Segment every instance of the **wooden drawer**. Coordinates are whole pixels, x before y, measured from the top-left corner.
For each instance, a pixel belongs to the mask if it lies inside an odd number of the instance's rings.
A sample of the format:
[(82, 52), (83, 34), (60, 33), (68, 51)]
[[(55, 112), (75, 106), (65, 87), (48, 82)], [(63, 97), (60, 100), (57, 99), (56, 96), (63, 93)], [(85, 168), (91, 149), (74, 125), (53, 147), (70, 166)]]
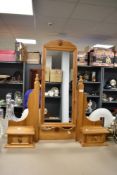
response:
[(19, 126), (21, 127), (17, 126), (19, 127), (16, 126), (12, 127), (14, 126), (10, 126), (9, 128), (8, 126), (7, 133), (8, 137), (7, 144), (5, 147), (33, 147), (34, 145), (33, 141), (34, 133), (34, 128), (30, 126), (29, 127), (27, 126)]
[(106, 138), (106, 134), (108, 133), (106, 129), (102, 127), (98, 127), (94, 126), (93, 127), (89, 126), (91, 127), (85, 126), (87, 127), (83, 127), (81, 131), (81, 141), (80, 139), (82, 146), (95, 146), (106, 145), (105, 142)]
[(94, 135), (85, 135), (85, 142), (90, 143), (100, 143), (104, 142), (104, 134), (99, 135), (101, 134), (98, 134)]
[(21, 136), (17, 135), (19, 136), (8, 136), (9, 138), (9, 144), (32, 144), (32, 136)]

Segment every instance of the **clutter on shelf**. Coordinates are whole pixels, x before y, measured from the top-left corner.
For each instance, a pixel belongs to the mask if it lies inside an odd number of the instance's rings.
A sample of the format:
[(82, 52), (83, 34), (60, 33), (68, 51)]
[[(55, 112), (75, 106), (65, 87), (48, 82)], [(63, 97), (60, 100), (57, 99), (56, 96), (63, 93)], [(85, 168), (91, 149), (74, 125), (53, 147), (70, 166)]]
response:
[(6, 62), (15, 61), (16, 59), (15, 51), (13, 50), (0, 50), (0, 62)]
[(26, 61), (27, 59), (27, 49), (25, 45), (23, 43), (19, 42), (15, 42), (15, 49), (16, 57), (16, 61)]
[(49, 91), (45, 92), (45, 96), (56, 97), (60, 96), (59, 95), (59, 89), (56, 87), (52, 87)]
[(90, 65), (95, 66), (113, 66), (114, 64), (114, 53), (113, 49), (107, 49), (99, 48), (95, 48), (89, 52), (89, 57)]
[(77, 61), (78, 65), (88, 65), (88, 53), (84, 51), (80, 51), (79, 50), (78, 55)]

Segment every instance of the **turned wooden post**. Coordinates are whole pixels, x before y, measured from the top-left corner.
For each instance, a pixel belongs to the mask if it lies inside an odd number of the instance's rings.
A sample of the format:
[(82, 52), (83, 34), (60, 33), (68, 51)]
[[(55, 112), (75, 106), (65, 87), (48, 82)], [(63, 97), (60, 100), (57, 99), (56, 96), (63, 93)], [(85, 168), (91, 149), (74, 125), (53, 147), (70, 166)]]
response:
[(29, 114), (27, 118), (26, 119), (26, 125), (29, 125), (34, 127), (35, 131), (35, 133), (34, 140), (37, 141), (39, 140), (39, 102), (40, 90), (40, 86), (38, 74), (36, 74), (36, 76), (34, 84), (34, 88), (30, 94), (29, 96), (28, 103)]
[(77, 142), (80, 138), (81, 127), (83, 126), (84, 111), (85, 110), (84, 107), (85, 106), (84, 103), (84, 86), (82, 76), (80, 76), (80, 78), (78, 82), (77, 91), (77, 111), (76, 126), (76, 140)]

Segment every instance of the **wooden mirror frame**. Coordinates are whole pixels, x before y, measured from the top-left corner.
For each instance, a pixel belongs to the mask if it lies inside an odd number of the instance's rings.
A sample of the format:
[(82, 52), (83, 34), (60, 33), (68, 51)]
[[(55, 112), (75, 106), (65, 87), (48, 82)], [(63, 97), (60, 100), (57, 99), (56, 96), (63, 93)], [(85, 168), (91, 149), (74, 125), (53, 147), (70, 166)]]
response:
[[(77, 107), (77, 88), (76, 90), (77, 86), (77, 52), (78, 54), (77, 49), (77, 47), (75, 45), (68, 41), (60, 40), (54, 40), (56, 41), (51, 41), (46, 44), (43, 46), (42, 63), (42, 85), (41, 83), (42, 88), (42, 92), (41, 109), (41, 124), (45, 124), (48, 123), (44, 121), (44, 116), (45, 100), (45, 71), (46, 61), (46, 57), (47, 51), (59, 51), (72, 52), (73, 54), (73, 73), (72, 90), (72, 117), (71, 115), (72, 119), (72, 122), (68, 123), (57, 122), (58, 126), (60, 124), (65, 125), (72, 124), (70, 125), (75, 124), (76, 124)], [(55, 122), (49, 122), (48, 124), (50, 125), (54, 123)]]

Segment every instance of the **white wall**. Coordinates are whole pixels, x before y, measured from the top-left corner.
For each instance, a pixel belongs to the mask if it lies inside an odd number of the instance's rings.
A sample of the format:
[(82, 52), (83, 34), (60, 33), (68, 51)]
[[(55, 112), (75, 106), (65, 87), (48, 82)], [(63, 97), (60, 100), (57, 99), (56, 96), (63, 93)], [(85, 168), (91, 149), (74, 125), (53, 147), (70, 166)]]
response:
[(70, 64), (69, 66), (70, 60), (69, 62), (70, 57), (69, 59), (70, 55), (69, 52), (63, 52), (62, 55), (62, 59), (61, 70), (63, 71), (63, 75), (62, 78), (63, 76), (62, 85), (62, 100), (61, 98), (62, 102), (61, 102), (62, 104), (62, 122), (69, 122), (69, 70)]

